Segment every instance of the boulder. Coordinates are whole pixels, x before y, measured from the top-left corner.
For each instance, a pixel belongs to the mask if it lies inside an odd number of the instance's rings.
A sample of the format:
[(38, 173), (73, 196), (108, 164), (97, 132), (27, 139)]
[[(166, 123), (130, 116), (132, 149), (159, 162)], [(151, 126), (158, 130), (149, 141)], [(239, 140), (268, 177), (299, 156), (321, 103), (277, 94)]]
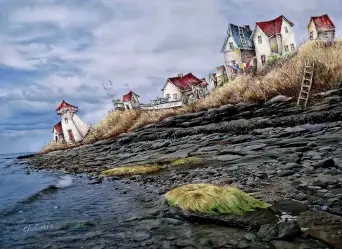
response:
[(293, 200), (282, 200), (273, 204), (271, 208), (274, 212), (278, 214), (285, 213), (296, 216), (308, 211), (308, 207), (304, 204), (301, 202)]
[(334, 159), (330, 158), (331, 159), (325, 159), (318, 162), (314, 164), (313, 165), (314, 168), (326, 168), (333, 167), (335, 166), (335, 162)]
[(292, 221), (287, 221), (277, 222), (279, 223), (266, 224), (262, 226), (257, 234), (260, 239), (264, 241), (270, 241), (276, 239), (286, 240), (295, 238), (301, 235), (301, 231), (300, 227), (296, 221), (294, 220), (290, 220)]
[(331, 246), (335, 247), (337, 249), (342, 249), (342, 217), (324, 212), (318, 211), (309, 211), (304, 213), (297, 217), (298, 224), (301, 228), (306, 230), (311, 236), (323, 241)]

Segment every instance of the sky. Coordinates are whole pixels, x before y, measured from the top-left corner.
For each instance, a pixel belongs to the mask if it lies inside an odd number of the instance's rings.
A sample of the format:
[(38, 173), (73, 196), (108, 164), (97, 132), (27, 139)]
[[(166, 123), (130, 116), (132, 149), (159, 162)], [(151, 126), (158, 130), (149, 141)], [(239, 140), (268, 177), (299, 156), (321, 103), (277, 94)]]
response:
[(37, 152), (52, 139), (52, 127), (60, 120), (55, 110), (62, 100), (79, 107), (79, 116), (88, 123), (93, 124), (101, 120), (112, 107), (111, 101), (103, 87), (103, 83), (108, 88), (110, 79), (113, 85), (110, 94), (119, 97), (131, 90), (140, 94), (142, 103), (161, 95), (161, 90), (167, 78), (178, 74), (191, 72), (201, 78), (207, 77), (218, 66), (224, 63), (221, 51), (229, 22), (239, 25), (249, 24), (253, 29), (255, 22), (270, 20), (282, 15), (294, 23), (297, 43), (304, 41), (307, 37), (306, 27), (311, 16), (328, 13), (337, 27), (337, 35), (341, 36), (342, 24), (342, 4), (340, 0), (276, 0), (106, 0), (0, 0), (0, 153)]

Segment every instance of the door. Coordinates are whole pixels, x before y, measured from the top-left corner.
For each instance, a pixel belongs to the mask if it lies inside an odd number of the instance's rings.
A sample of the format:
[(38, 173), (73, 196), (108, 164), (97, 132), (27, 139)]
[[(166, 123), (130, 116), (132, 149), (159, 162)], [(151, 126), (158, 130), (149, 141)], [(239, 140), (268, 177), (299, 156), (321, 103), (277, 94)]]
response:
[(266, 56), (265, 55), (261, 55), (261, 60), (263, 66), (266, 62)]
[(73, 130), (68, 130), (69, 140), (73, 142), (74, 142), (74, 137), (72, 131)]

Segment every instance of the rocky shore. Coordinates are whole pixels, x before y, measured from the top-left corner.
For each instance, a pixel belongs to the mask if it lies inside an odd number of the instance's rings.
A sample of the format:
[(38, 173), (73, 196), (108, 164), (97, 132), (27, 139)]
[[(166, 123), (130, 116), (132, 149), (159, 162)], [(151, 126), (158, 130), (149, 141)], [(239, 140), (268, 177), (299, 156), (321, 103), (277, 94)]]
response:
[[(191, 214), (172, 209), (163, 204), (159, 207), (164, 217), (192, 222), (216, 223), (228, 227), (242, 226), (247, 232), (240, 241), (232, 243), (222, 237), (221, 244), (216, 242), (211, 245), (191, 243), (190, 239), (184, 240), (173, 239), (173, 248), (274, 248), (281, 249), (342, 248), (342, 105), (341, 90), (333, 90), (316, 96), (306, 109), (296, 107), (294, 101), (281, 95), (265, 103), (228, 105), (206, 111), (169, 118), (157, 124), (147, 126), (130, 134), (124, 134), (114, 140), (102, 141), (70, 150), (48, 153), (50, 154), (20, 157), (20, 162), (32, 169), (48, 169), (71, 173), (89, 173), (90, 184), (100, 184), (105, 179), (99, 175), (101, 171), (115, 167), (140, 164), (157, 164), (162, 166), (164, 170), (152, 174), (110, 178), (135, 187), (159, 199), (167, 191), (180, 185), (192, 183), (209, 183), (235, 186), (255, 197), (271, 204), (270, 215), (264, 213), (250, 217), (220, 217)], [(185, 161), (182, 165), (170, 166), (172, 161), (181, 158), (197, 159)]]

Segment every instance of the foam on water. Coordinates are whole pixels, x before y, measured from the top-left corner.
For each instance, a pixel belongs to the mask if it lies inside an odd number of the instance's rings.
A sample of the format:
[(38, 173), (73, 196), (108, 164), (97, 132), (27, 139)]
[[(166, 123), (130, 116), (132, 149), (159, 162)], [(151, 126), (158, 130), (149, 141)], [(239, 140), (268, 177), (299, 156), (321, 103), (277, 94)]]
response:
[(58, 188), (64, 188), (68, 187), (72, 185), (73, 179), (71, 176), (67, 175), (61, 177), (60, 178), (55, 186)]

